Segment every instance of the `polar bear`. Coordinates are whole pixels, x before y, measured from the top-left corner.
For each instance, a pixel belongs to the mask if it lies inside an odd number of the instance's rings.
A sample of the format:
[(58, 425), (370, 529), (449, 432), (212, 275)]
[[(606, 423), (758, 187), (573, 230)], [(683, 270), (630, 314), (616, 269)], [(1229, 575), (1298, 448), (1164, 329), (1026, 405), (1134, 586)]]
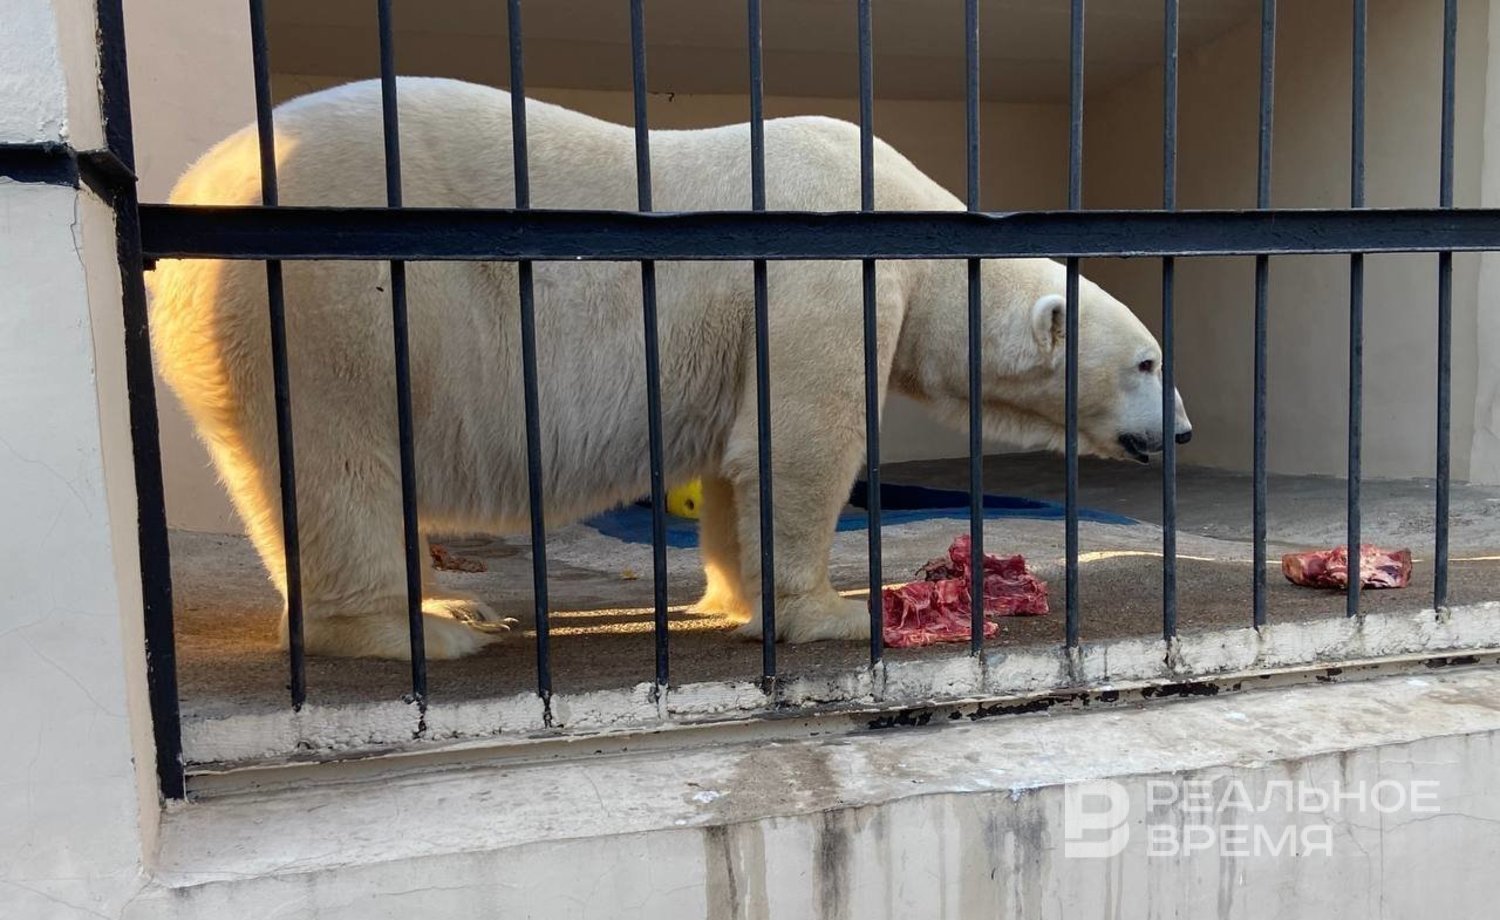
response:
[[(409, 657), (388, 263), (296, 262), (283, 266), (307, 652), (333, 656)], [(777, 639), (792, 641), (868, 638), (867, 606), (834, 591), (827, 570), (835, 523), (863, 461), (862, 286), (858, 263), (786, 261), (768, 267)], [(449, 262), (408, 265), (410, 353), (419, 525), (422, 532), (525, 532), (529, 520), (516, 264)], [(697, 608), (739, 616), (745, 636), (761, 635), (753, 267), (737, 262), (678, 262), (656, 267), (667, 483), (704, 480), (701, 544), (707, 587)], [(534, 265), (545, 520), (553, 526), (599, 512), (649, 491), (641, 277), (637, 263), (571, 262)], [(185, 406), (275, 585), (286, 594), (265, 266), (249, 261), (162, 260), (152, 278), (150, 328), (158, 369)], [(1036, 447), (1061, 448), (1064, 429), (1064, 269), (1052, 259), (983, 261), (985, 436)], [(398, 80), (404, 198), (409, 207), (502, 208), (514, 206), (510, 98), (504, 91), (447, 79)], [(884, 261), (877, 268), (878, 383), (881, 400), (894, 387), (960, 426), (967, 426), (967, 280), (963, 262)], [(1079, 444), (1086, 454), (1143, 459), (1162, 448), (1160, 348), (1146, 328), (1123, 304), (1084, 278), (1079, 293)], [(276, 153), (283, 205), (384, 206), (385, 199), (380, 85), (366, 80), (306, 95), (275, 109)], [(533, 207), (635, 210), (634, 131), (553, 105), (527, 100)], [(859, 206), (859, 134), (856, 126), (825, 117), (789, 117), (764, 122), (767, 205), (772, 210), (851, 211)], [(651, 132), (654, 203), (662, 211), (748, 209), (751, 189), (749, 125)], [(169, 197), (175, 205), (259, 205), (257, 137), (253, 124), (218, 143), (184, 173)], [(498, 639), (510, 624), (478, 599), (442, 591), (424, 565), (424, 641), (430, 658), (463, 657)], [(883, 210), (957, 210), (961, 203), (887, 144), (875, 143), (876, 207)], [(1192, 427), (1175, 393), (1177, 439), (1186, 441)]]

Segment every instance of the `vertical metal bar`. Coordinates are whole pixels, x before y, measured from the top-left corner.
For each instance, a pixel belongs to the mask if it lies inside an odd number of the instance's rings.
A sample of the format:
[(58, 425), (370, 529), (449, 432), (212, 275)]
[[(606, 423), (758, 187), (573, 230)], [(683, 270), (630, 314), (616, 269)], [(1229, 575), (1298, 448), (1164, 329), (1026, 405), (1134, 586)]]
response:
[[(1439, 253), (1437, 418), (1434, 609), (1441, 610), (1447, 606), (1449, 551), (1452, 313), (1452, 252)], [(1454, 132), (1457, 0), (1444, 0), (1440, 173), (1440, 208), (1453, 208)]]
[[(867, 462), (867, 512), (870, 638), (869, 654), (872, 666), (879, 663), (883, 656), (883, 618), (880, 451), (879, 431), (880, 415), (878, 363), (876, 261), (868, 259), (862, 261), (863, 299), (863, 344)], [(861, 189), (861, 211), (874, 211), (872, 28), (870, 0), (859, 0), (857, 7), (858, 20)]]
[[(668, 578), (666, 552), (666, 521), (659, 341), (658, 334), (655, 262), (650, 260), (641, 262), (643, 325), (644, 329), (650, 474), (652, 495), (652, 528), (654, 608), (655, 672), (657, 687), (667, 687), (669, 680), (668, 623)], [(632, 75), (633, 85), (638, 207), (642, 212), (652, 210), (652, 197), (645, 39), (644, 0), (631, 0)]]
[[(1347, 515), (1349, 566), (1349, 584), (1346, 596), (1346, 616), (1358, 616), (1361, 591), (1360, 548), (1361, 510), (1360, 506), (1362, 427), (1364, 253), (1354, 253), (1350, 257), (1349, 369)], [(1353, 51), (1351, 141), (1351, 208), (1365, 207), (1365, 123), (1367, 0), (1353, 0)]]
[[(770, 378), (767, 265), (763, 259), (753, 262), (758, 434), (759, 519), (762, 619), (763, 683), (769, 693), (773, 690), (776, 674), (775, 597), (771, 461)], [(750, 77), (752, 210), (762, 211), (766, 208), (763, 95), (762, 17), (760, 0), (748, 0), (749, 65)]]
[[(116, 218), (117, 258), (121, 272), (126, 382), (137, 505), (138, 548), (141, 577), (148, 696), (151, 713), (158, 788), (163, 799), (176, 800), (185, 797), (185, 785), (176, 663), (170, 554), (161, 467), (159, 432), (141, 248), (137, 192), (133, 183), (123, 183), (111, 202)], [(97, 15), (100, 49), (100, 82), (107, 149), (128, 169), (134, 170), (133, 138), (122, 0), (98, 0)]]
[[(294, 710), (300, 710), (306, 698), (303, 611), (300, 572), (300, 536), (298, 520), (282, 266), (280, 260), (267, 260), (266, 267), (275, 412), (278, 443), (278, 461), (283, 529), (290, 674), (289, 690)], [(274, 207), (279, 204), (274, 132), (264, 0), (250, 0), (249, 11), (263, 206)]]
[[(1162, 259), (1162, 412), (1163, 588), (1162, 631), (1164, 639), (1171, 641), (1177, 635), (1177, 500), (1175, 424), (1175, 259), (1169, 257)], [(1165, 0), (1164, 21), (1163, 168), (1163, 210), (1176, 210), (1176, 175), (1177, 169), (1179, 0)]]
[[(975, 561), (971, 568), (971, 653), (979, 654), (984, 637), (983, 561), (984, 557), (983, 510), (983, 418), (982, 331), (983, 327), (981, 260), (971, 258), (967, 261), (968, 287), (969, 470), (971, 558)], [(977, 0), (965, 0), (967, 194), (966, 205), (970, 212), (980, 211), (979, 30)]]
[[(391, 265), (392, 310), (402, 503), (411, 658), (412, 700), (425, 708), (427, 694), (425, 648), (422, 617), (420, 538), (417, 523), (416, 481), (410, 376), (405, 262), (393, 261)], [(402, 204), (398, 111), (391, 0), (377, 0), (387, 203), (389, 208), (400, 208)]]
[[(533, 590), (537, 650), (538, 693), (544, 703), (544, 719), (550, 725), (552, 688), (550, 653), (550, 633), (543, 481), (541, 463), (533, 266), (529, 260), (518, 262), (518, 281), (528, 484), (528, 499), (533, 567)], [(521, 0), (507, 0), (513, 161), (516, 209), (530, 209), (530, 202)]]
[[(1268, 288), (1269, 257), (1263, 254), (1256, 257), (1254, 309), (1253, 508), (1253, 623), (1257, 628), (1266, 624), (1267, 452)], [(1257, 209), (1270, 208), (1273, 127), (1276, 0), (1262, 0), (1261, 18), (1259, 139), (1257, 189)]]
[[(1078, 524), (1078, 334), (1079, 259), (1070, 256), (1067, 260), (1065, 340), (1066, 380), (1065, 403), (1066, 428), (1065, 435), (1065, 524), (1066, 558), (1065, 565), (1066, 643), (1069, 648), (1077, 648), (1080, 640), (1080, 630), (1078, 553), (1079, 549)], [(1070, 19), (1070, 117), (1069, 126), (1068, 209), (1081, 209), (1084, 46), (1084, 0), (1071, 0)]]

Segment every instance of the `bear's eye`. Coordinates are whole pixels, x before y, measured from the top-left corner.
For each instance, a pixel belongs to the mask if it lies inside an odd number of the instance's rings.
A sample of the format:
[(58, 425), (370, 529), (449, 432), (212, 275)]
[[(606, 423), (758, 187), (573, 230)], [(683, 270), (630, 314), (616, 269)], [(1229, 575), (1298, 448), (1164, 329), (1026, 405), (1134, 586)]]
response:
[(1154, 372), (1155, 366), (1155, 362), (1151, 359), (1146, 359), (1138, 364), (1138, 369), (1140, 372), (1149, 374)]

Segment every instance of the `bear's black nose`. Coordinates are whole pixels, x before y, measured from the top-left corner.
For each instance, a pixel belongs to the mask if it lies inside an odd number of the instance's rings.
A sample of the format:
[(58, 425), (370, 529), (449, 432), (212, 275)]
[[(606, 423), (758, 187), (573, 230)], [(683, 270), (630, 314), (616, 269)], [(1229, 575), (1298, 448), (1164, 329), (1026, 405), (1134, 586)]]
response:
[(1192, 439), (1192, 432), (1190, 428), (1189, 430), (1176, 433), (1175, 438), (1176, 443), (1181, 444), (1186, 444)]

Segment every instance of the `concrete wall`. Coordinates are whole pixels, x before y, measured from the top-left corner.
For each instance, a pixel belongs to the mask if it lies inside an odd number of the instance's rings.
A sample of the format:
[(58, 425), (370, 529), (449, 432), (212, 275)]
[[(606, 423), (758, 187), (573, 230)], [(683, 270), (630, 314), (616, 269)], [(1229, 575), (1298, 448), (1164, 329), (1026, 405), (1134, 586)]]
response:
[[(1271, 260), (1268, 415), (1270, 467), (1275, 472), (1341, 474), (1346, 470), (1348, 266), (1347, 257), (1286, 257)], [(1366, 257), (1364, 470), (1373, 476), (1431, 476), (1435, 457), (1436, 255), (1387, 255)], [(1277, 207), (1345, 207), (1349, 205), (1350, 11), (1342, 0), (1279, 4), (1272, 204)], [(1176, 327), (1179, 385), (1195, 424), (1195, 439), (1182, 452), (1182, 462), (1245, 469), (1251, 465), (1253, 377), (1253, 258), (1178, 260)], [(1437, 203), (1442, 4), (1376, 0), (1369, 5), (1367, 193), (1370, 206), (1431, 206)], [(1180, 60), (1179, 206), (1185, 208), (1253, 208), (1256, 194), (1259, 22), (1254, 20)], [(1087, 111), (1085, 205), (1092, 208), (1161, 206), (1161, 72), (1158, 67), (1098, 101)], [(1460, 2), (1457, 102), (1456, 203), (1474, 207), (1480, 195), (1489, 13), (1485, 0)], [(1476, 349), (1479, 319), (1478, 256), (1459, 255), (1454, 270), (1453, 474), (1469, 478), (1477, 373), (1493, 380), (1494, 352)], [(1094, 262), (1085, 269), (1129, 301), (1156, 331), (1160, 324), (1160, 268), (1157, 260)], [(1494, 481), (1500, 470), (1491, 460), (1472, 470), (1475, 480)]]
[[(0, 733), (7, 741), (0, 759), (0, 918), (117, 916), (140, 885), (143, 850), (154, 846), (157, 816), (149, 716), (146, 709), (134, 485), (123, 367), (123, 327), (113, 214), (93, 193), (59, 185), (23, 184), (0, 178), (0, 475), (0, 696)], [(3, 0), (0, 14), (0, 143), (68, 142), (88, 149), (101, 143), (93, 3), (84, 0)]]
[(1500, 740), (1500, 682), (1493, 667), (1465, 674), (1436, 672), (1343, 686), (1321, 684), (1146, 707), (967, 722), (934, 717), (932, 726), (777, 744), (729, 745), (447, 773), (410, 773), (398, 779), (227, 796), (168, 817), (159, 877), (125, 916), (136, 919), (266, 916), (328, 920), (428, 917), (640, 920), (786, 918), (945, 918), (1214, 917), (1224, 920), (1366, 920), (1373, 917), (1490, 917), (1500, 890), (1496, 754)]

